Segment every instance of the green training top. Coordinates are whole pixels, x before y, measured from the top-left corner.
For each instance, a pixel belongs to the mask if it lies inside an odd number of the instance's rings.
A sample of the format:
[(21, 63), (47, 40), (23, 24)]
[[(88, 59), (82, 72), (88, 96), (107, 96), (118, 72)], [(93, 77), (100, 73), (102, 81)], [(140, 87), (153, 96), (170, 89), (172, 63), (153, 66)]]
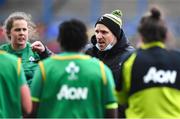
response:
[(92, 117), (90, 118), (104, 117), (105, 109), (112, 108), (112, 109), (117, 108), (117, 104), (113, 93), (114, 89), (114, 81), (110, 69), (98, 60), (89, 56), (81, 54), (71, 53), (63, 53), (58, 55), (51, 57), (44, 61), (39, 63), (40, 71), (36, 72), (35, 77), (34, 77), (31, 90), (32, 90), (32, 100), (39, 103), (38, 113), (37, 117), (47, 117), (51, 118), (53, 117), (60, 118), (58, 117), (69, 118), (87, 118)]
[(12, 54), (13, 54), (21, 58), (22, 59), (22, 63), (25, 73), (27, 81), (28, 79), (28, 84), (30, 85), (32, 80), (31, 80), (34, 74), (36, 69), (37, 69), (38, 64), (37, 63), (40, 59), (39, 55), (35, 52), (33, 52), (31, 48), (31, 45), (28, 41), (26, 47), (26, 48), (17, 51), (12, 49), (11, 44), (7, 43), (8, 44), (4, 44), (0, 46), (0, 50), (4, 50), (9, 53)]
[(122, 82), (118, 83), (121, 88), (119, 91), (119, 103), (123, 104), (124, 103), (128, 103), (128, 108), (126, 111), (126, 117), (129, 118), (179, 118), (180, 116), (180, 59), (180, 52), (174, 51), (166, 50), (164, 44), (160, 42), (153, 42), (144, 45), (134, 53), (122, 64), (121, 79)]
[(0, 118), (18, 118), (22, 117), (22, 110), (20, 89), (22, 85), (24, 85), (26, 82), (25, 75), (23, 69), (21, 65), (21, 60), (18, 58), (14, 56), (3, 51), (0, 51)]

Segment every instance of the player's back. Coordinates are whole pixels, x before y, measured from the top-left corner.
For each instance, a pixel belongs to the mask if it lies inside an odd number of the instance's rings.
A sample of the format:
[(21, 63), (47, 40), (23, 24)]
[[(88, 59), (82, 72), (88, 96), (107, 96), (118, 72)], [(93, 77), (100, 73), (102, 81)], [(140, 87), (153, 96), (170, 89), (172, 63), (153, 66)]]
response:
[(86, 55), (70, 53), (64, 53), (66, 54), (58, 55), (54, 56), (44, 61), (41, 66), (41, 69), (44, 68), (44, 73), (43, 89), (41, 97), (41, 101), (38, 113), (39, 117), (68, 117), (70, 118), (75, 117), (79, 118), (85, 117), (83, 118), (92, 117), (103, 117), (105, 112), (105, 106), (106, 104), (115, 102), (115, 99), (111, 92), (114, 87), (112, 75), (110, 71), (103, 63), (96, 59), (90, 57)]
[(127, 111), (127, 117), (132, 118), (140, 117), (143, 118), (167, 118), (179, 117), (180, 115), (179, 111), (180, 107), (179, 103), (180, 95), (179, 88), (180, 90), (179, 80), (180, 62), (179, 64), (180, 57), (180, 53), (175, 51), (171, 51), (159, 47), (155, 47), (155, 46), (145, 50), (142, 49), (138, 50), (136, 57), (132, 66), (131, 79), (131, 86), (129, 96), (129, 105), (134, 105), (129, 107)]
[(21, 110), (20, 93), (20, 87), (19, 89), (20, 83), (19, 79), (20, 71), (20, 59), (3, 51), (0, 51), (0, 87), (0, 118), (9, 118), (11, 117), (16, 118), (21, 116)]

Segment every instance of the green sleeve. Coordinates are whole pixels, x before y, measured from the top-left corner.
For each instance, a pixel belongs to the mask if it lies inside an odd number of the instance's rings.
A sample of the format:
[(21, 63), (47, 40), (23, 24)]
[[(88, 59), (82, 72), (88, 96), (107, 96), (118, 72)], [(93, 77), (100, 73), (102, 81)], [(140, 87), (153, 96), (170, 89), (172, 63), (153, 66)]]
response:
[(21, 65), (20, 75), (19, 73), (20, 86), (25, 85), (23, 84), (27, 84), (25, 75), (23, 67)]
[(41, 73), (42, 75), (40, 68), (38, 67), (37, 71), (35, 73), (34, 77), (32, 81), (31, 92), (32, 97), (32, 101), (37, 102), (41, 101), (40, 100), (40, 98), (42, 90), (42, 86), (43, 82), (42, 76)]
[(114, 94), (115, 86), (113, 76), (111, 70), (105, 65), (104, 64), (104, 69), (106, 76), (106, 81), (107, 81), (105, 85), (104, 83), (104, 95), (105, 95), (104, 99), (105, 105), (107, 109), (113, 109), (117, 108), (117, 102), (116, 98)]

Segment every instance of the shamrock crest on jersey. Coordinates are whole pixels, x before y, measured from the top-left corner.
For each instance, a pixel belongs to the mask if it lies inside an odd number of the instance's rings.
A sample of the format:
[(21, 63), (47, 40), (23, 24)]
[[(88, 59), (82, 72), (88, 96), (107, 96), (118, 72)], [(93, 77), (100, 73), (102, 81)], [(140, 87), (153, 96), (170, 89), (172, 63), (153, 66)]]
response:
[(76, 73), (78, 73), (80, 69), (75, 63), (76, 62), (70, 62), (68, 66), (66, 68), (66, 72), (69, 74), (68, 79), (71, 80), (76, 80), (78, 77), (77, 78)]
[(29, 60), (31, 62), (35, 61), (35, 59), (32, 55), (31, 57), (30, 55)]

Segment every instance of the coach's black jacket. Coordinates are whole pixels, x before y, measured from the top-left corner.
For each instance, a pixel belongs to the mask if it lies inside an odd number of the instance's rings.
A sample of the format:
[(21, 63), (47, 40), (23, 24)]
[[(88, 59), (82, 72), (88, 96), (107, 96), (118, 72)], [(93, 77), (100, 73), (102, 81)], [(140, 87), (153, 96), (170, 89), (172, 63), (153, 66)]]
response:
[[(105, 63), (111, 70), (112, 71), (115, 82), (116, 88), (118, 88), (119, 81), (118, 81), (120, 77), (120, 70), (122, 61), (130, 55), (135, 50), (130, 44), (124, 33), (124, 32), (121, 28), (121, 34), (117, 42), (113, 47), (112, 49), (105, 51), (99, 51), (95, 46), (97, 42), (95, 38), (95, 36), (93, 36), (91, 40), (91, 44), (87, 50), (86, 49), (86, 54), (90, 55), (99, 59)], [(119, 109), (118, 107), (119, 113), (119, 118), (125, 118), (125, 108), (128, 106), (126, 105), (119, 105)]]
[(93, 57), (95, 57), (99, 59), (105, 63), (107, 65), (108, 65), (111, 70), (112, 70), (113, 76), (115, 80), (115, 85), (118, 79), (119, 81), (119, 75), (121, 63), (125, 57), (131, 53), (135, 50), (129, 43), (123, 31), (124, 30), (121, 30), (121, 34), (120, 38), (119, 38), (117, 43), (114, 45), (112, 49), (105, 51), (100, 51), (96, 48), (95, 44), (96, 46), (96, 40), (94, 35), (91, 40), (92, 44), (90, 48), (86, 50), (86, 54), (91, 55)]

